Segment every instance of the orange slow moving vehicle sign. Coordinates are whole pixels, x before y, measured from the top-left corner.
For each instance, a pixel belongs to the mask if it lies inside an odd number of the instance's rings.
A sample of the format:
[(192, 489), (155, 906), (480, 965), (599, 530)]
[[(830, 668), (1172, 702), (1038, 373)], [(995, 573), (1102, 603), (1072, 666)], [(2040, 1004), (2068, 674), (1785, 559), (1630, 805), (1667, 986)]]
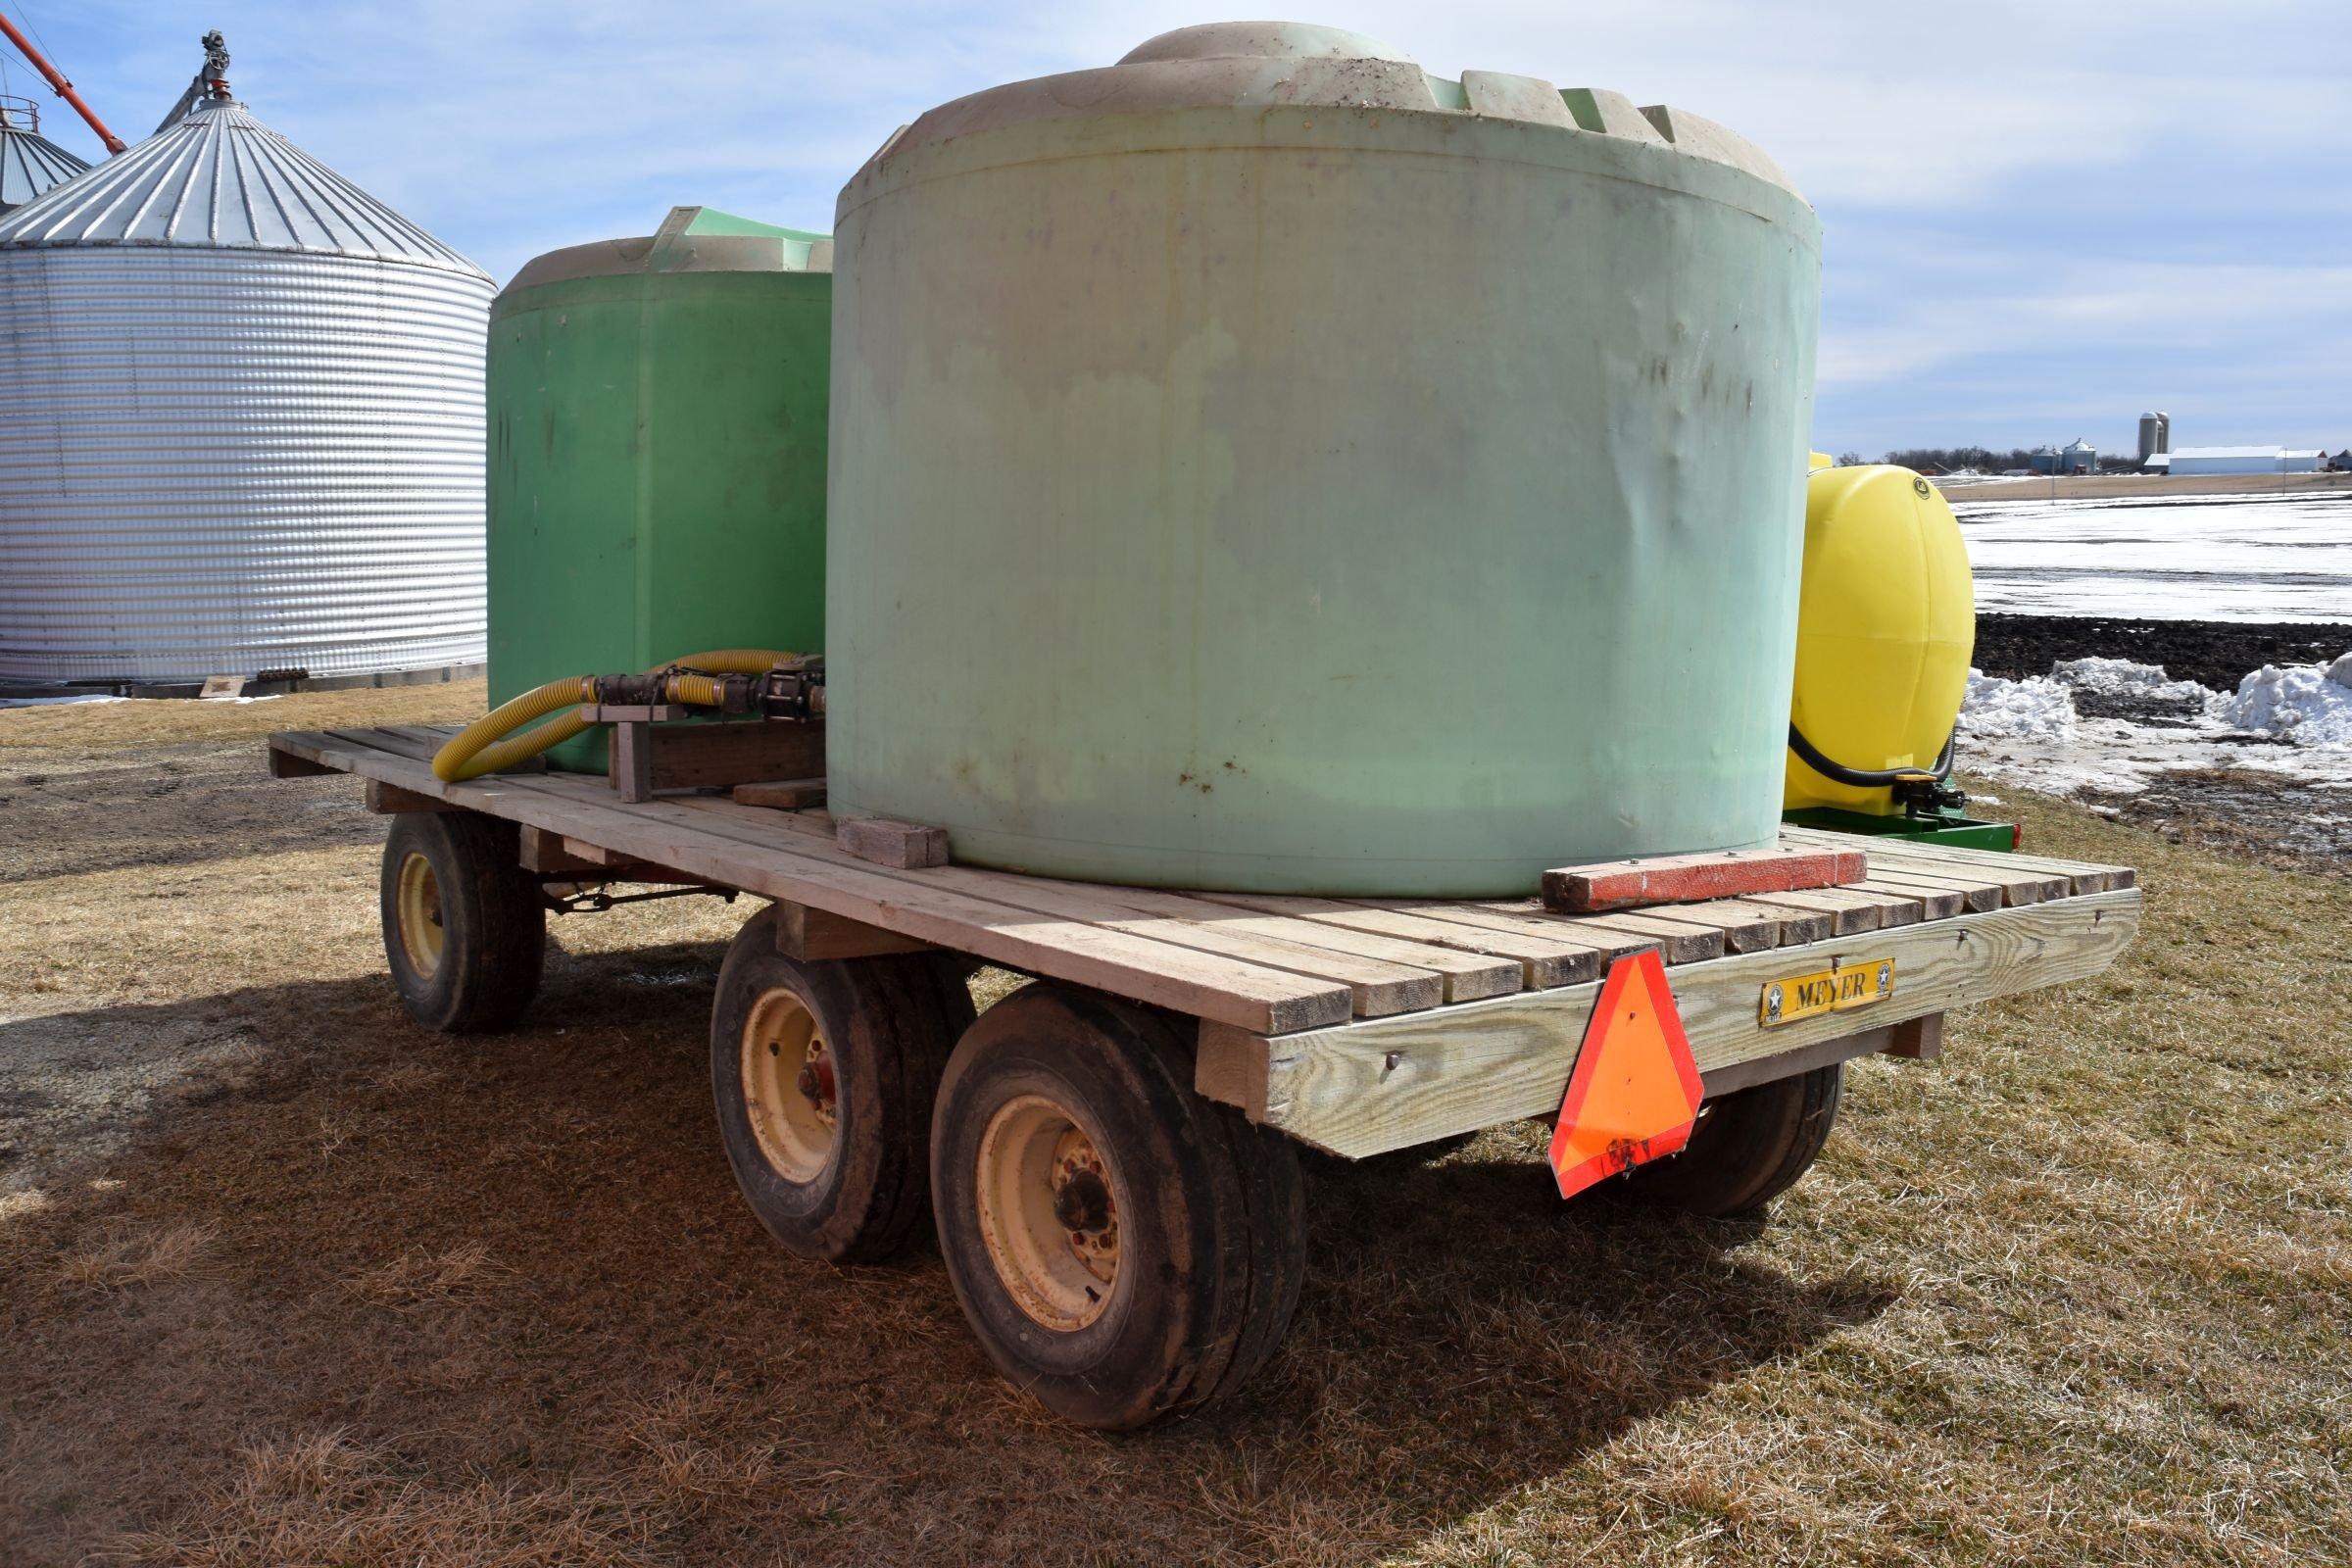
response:
[(1620, 958), (1612, 965), (1587, 1028), (1555, 1126), (1549, 1156), (1563, 1199), (1636, 1165), (1678, 1152), (1687, 1145), (1702, 1097), (1702, 1085), (1657, 951), (1651, 950)]

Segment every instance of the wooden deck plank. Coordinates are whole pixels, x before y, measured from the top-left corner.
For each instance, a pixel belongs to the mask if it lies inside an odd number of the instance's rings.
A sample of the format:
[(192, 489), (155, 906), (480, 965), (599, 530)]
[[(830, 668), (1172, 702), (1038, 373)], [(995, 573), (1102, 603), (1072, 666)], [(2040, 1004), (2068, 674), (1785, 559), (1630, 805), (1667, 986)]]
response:
[(1974, 850), (1924, 841), (1886, 842), (1866, 835), (1847, 835), (1820, 829), (1788, 827), (1785, 835), (1806, 841), (1863, 841), (1875, 866), (1882, 853), (1934, 859), (1981, 870), (1990, 859), (2067, 879), (2072, 895), (2136, 886), (2136, 874), (2132, 867), (2062, 859), (2023, 853)]
[(1769, 950), (1781, 945), (1782, 920), (1758, 907), (1735, 906), (1726, 900), (1703, 903), (1666, 905), (1637, 911), (1647, 917), (1721, 932), (1724, 953), (1744, 954)]
[(1876, 901), (1853, 902), (1834, 901), (1813, 895), (1792, 893), (1781, 895), (1752, 895), (1752, 901), (1771, 906), (1823, 915), (1831, 919), (1834, 936), (1845, 936), (1878, 930), (1884, 922), (1884, 912)]
[(1362, 898), (1338, 901), (1370, 908), (1411, 915), (1417, 918), (1479, 928), (1487, 933), (1512, 935), (1533, 941), (1559, 974), (1556, 984), (1572, 984), (1594, 978), (1617, 957), (1655, 947), (1653, 942), (1607, 931), (1582, 931), (1574, 921), (1540, 908), (1532, 915), (1509, 914), (1459, 901), (1435, 901), (1424, 898)]
[(1948, 878), (1974, 883), (1991, 883), (1999, 890), (2002, 904), (2013, 907), (2072, 896), (2076, 888), (2072, 877), (2035, 867), (2014, 864), (1975, 863), (1970, 864), (1890, 852), (1874, 863), (1874, 869), (1882, 868), (1888, 874), (1914, 878)]
[(1892, 899), (1908, 900), (1920, 906), (1922, 919), (1932, 921), (1949, 918), (1961, 912), (1966, 901), (1960, 890), (1928, 888), (1875, 875), (1853, 886), (1859, 891), (1884, 894)]
[[(1874, 866), (1873, 879), (1894, 887), (1957, 893), (1961, 897), (1964, 908), (1971, 912), (1984, 912), (2001, 907), (2007, 903), (2001, 882), (1968, 875), (1941, 876), (1937, 874), (1918, 875), (1906, 865), (1897, 864), (1883, 868)], [(2022, 900), (2018, 902), (2039, 902), (2035, 900)]]
[[(1700, 961), (1722, 956), (1726, 946), (1722, 931), (1659, 917), (1656, 913), (1645, 911), (1598, 915), (1553, 916), (1573, 925), (1578, 932), (1605, 932), (1658, 949), (1665, 963), (1672, 964)], [(1532, 901), (1469, 901), (1476, 906), (1502, 913), (1524, 915), (1544, 909), (1542, 904)]]
[[(1347, 986), (1356, 1016), (1385, 1016), (1435, 1005), (1446, 1000), (1446, 977), (1425, 968), (1359, 954), (1320, 940), (1285, 940), (1300, 933), (1266, 922), (1250, 929), (1204, 927), (1171, 915), (1189, 916), (1198, 906), (1176, 895), (1159, 895), (1169, 906), (1156, 910), (1141, 902), (1150, 892), (998, 872), (972, 867), (874, 867), (863, 868), (1051, 916), (1081, 921), (1131, 935)], [(778, 843), (780, 832), (815, 846), (832, 843), (826, 821), (808, 812), (792, 816), (715, 797), (695, 797), (653, 803), (682, 811), (699, 828), (730, 842), (754, 846)], [(1464, 1001), (1501, 993), (1475, 989)]]
[[(1356, 1157), (1557, 1109), (1601, 985), (1595, 982), (1399, 1018), (1320, 1029), (1287, 1039), (1257, 1039), (1213, 1025), (1201, 1028), (1197, 1083), (1202, 1092), (1240, 1106), (1256, 1119), (1338, 1153)], [(1703, 1077), (1733, 1081), (1739, 1066), (2008, 994), (2078, 980), (2106, 968), (2132, 939), (2142, 897), (2135, 889), (2117, 891), (1881, 931), (1807, 952), (1803, 962), (1893, 958), (1899, 978), (1888, 1004), (1762, 1029), (1756, 1020), (1759, 987), (1784, 973), (1791, 956), (1776, 952), (1721, 958), (1677, 969), (1670, 977), (1679, 1011)]]
[(1825, 912), (1771, 906), (1740, 899), (1720, 902), (1710, 907), (1737, 908), (1778, 923), (1779, 934), (1776, 946), (1795, 946), (1826, 939), (1834, 934), (1834, 919)]
[[(751, 891), (1020, 968), (1095, 986), (1266, 1036), (1383, 1017), (1529, 989), (1592, 984), (1614, 956), (1654, 946), (1678, 968), (1824, 939), (1946, 920), (1981, 908), (1994, 887), (2012, 908), (2132, 874), (2126, 869), (1936, 846), (1869, 844), (1871, 880), (1856, 888), (1775, 893), (1593, 915), (1552, 913), (1531, 901), (1330, 900), (1174, 892), (1059, 882), (974, 867), (886, 868), (858, 860), (833, 844), (834, 822), (821, 811), (782, 812), (698, 795), (623, 805), (600, 777), (555, 772), (513, 773), (448, 787), (431, 778), (428, 762), (455, 725), (292, 735), (271, 754), (300, 764), (336, 752), (332, 766), (403, 790), (548, 829), (636, 860)], [(1856, 836), (1815, 834), (1851, 849)]]
[(1528, 986), (1527, 961), (1517, 955), (1498, 951), (1510, 939), (1497, 936), (1494, 945), (1484, 944), (1476, 933), (1464, 931), (1459, 940), (1446, 940), (1450, 933), (1413, 929), (1410, 922), (1385, 921), (1379, 911), (1359, 909), (1339, 902), (1292, 896), (1202, 892), (1174, 895), (1201, 906), (1200, 919), (1263, 920), (1268, 931), (1304, 930), (1299, 939), (1343, 945), (1348, 950), (1428, 967), (1446, 976), (1448, 1004), (1513, 993)]
[(751, 844), (711, 833), (678, 803), (663, 800), (624, 807), (595, 778), (563, 774), (510, 775), (456, 785), (440, 784), (418, 759), (313, 733), (272, 737), (272, 746), (513, 820), (583, 839), (625, 855), (770, 897), (786, 899), (1020, 969), (1047, 974), (1243, 1027), (1294, 1029), (1352, 1016), (1353, 1000), (1345, 986), (1109, 930), (1079, 920), (1059, 919), (944, 888), (894, 878), (829, 846), (796, 834)]

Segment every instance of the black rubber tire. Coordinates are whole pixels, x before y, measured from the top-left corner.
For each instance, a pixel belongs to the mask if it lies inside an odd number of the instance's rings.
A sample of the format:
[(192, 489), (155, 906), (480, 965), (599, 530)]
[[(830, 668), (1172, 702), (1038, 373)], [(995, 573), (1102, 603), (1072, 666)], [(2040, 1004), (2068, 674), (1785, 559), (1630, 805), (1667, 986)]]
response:
[(1819, 1155), (1833, 1128), (1841, 1100), (1842, 1063), (1745, 1089), (1707, 1102), (1683, 1153), (1633, 1170), (1621, 1190), (1630, 1198), (1705, 1216), (1734, 1217), (1759, 1210), (1800, 1178)]
[[(513, 1027), (527, 1009), (542, 981), (546, 941), (545, 906), (537, 880), (519, 865), (518, 831), (515, 824), (470, 811), (402, 813), (395, 816), (386, 840), (379, 883), (379, 910), (388, 964), (402, 1003), (413, 1018), (430, 1029), (453, 1034), (499, 1032)], [(401, 930), (400, 892), (402, 868), (413, 855), (424, 858), (437, 888), (443, 950), (429, 975), (412, 958)]]
[[(776, 952), (773, 906), (748, 920), (724, 958), (713, 1004), (710, 1043), (712, 1089), (722, 1143), (746, 1202), (775, 1239), (795, 1253), (837, 1263), (876, 1261), (901, 1250), (928, 1218), (928, 1153), (934, 1095), (955, 1038), (933, 965), (923, 954), (804, 963)], [(753, 1129), (740, 1056), (744, 1030), (760, 998), (778, 986), (792, 990), (814, 1016), (831, 1054), (837, 1077), (837, 1127), (833, 1151), (822, 1169), (807, 1181), (794, 1181), (767, 1159)]]
[(943, 950), (922, 956), (931, 970), (934, 984), (938, 990), (952, 1047), (976, 1020), (979, 1011), (969, 989), (969, 979), (979, 966), (972, 960), (952, 951)]
[[(1291, 1143), (1194, 1092), (1191, 1035), (1166, 1016), (1091, 991), (1037, 983), (986, 1010), (958, 1045), (940, 1087), (931, 1168), (941, 1246), (953, 1286), (979, 1342), (1007, 1380), (1064, 1419), (1096, 1429), (1123, 1430), (1237, 1391), (1271, 1357), (1295, 1311), (1304, 1275), (1304, 1186)], [(1120, 1262), (1108, 1302), (1094, 1321), (1074, 1330), (1051, 1327), (1025, 1311), (1005, 1286), (983, 1239), (978, 1203), (978, 1155), (990, 1120), (1003, 1105), (1027, 1094), (1041, 1094), (1069, 1110), (1109, 1164), (1120, 1228)]]

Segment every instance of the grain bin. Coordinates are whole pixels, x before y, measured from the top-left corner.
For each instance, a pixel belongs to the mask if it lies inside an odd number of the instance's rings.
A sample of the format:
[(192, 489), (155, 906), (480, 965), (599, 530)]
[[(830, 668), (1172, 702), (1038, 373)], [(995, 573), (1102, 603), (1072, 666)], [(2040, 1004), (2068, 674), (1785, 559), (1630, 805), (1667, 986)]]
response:
[(39, 134), (38, 108), (31, 100), (11, 96), (0, 96), (0, 215), (13, 210), (90, 167), (82, 160)]
[(1572, 860), (1758, 845), (1777, 831), (1789, 689), (1819, 288), (1817, 220), (1772, 163), (1740, 137), (1686, 112), (1501, 73), (1444, 79), (1360, 34), (1293, 24), (1236, 23), (1163, 34), (1110, 67), (992, 89), (934, 110), (893, 137), (847, 185), (838, 204), (827, 630), (831, 805), (946, 826), (960, 859), (1075, 877), (1240, 890), (1458, 895), (1532, 893), (1543, 868)]
[(472, 664), (482, 658), (482, 347), (490, 281), (461, 256), (267, 128), (218, 83), (217, 94), (138, 146), (0, 219), (0, 677), (39, 682), (180, 682), (217, 674), (367, 675)]
[[(562, 676), (639, 669), (696, 650), (738, 646), (814, 652), (822, 646), (827, 388), (830, 323), (830, 240), (696, 207), (680, 207), (654, 235), (570, 247), (529, 262), (494, 302), (489, 354), (489, 677), (494, 704)], [(602, 769), (605, 736), (597, 730), (551, 752), (557, 764)]]

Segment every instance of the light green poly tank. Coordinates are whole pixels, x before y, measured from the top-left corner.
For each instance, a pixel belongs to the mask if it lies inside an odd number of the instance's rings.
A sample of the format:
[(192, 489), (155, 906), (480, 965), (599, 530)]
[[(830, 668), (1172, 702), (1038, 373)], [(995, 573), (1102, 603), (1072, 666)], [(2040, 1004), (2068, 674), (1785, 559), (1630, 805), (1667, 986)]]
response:
[[(821, 649), (831, 244), (825, 238), (690, 206), (673, 210), (658, 234), (562, 249), (528, 263), (492, 305), (488, 364), (488, 677), (493, 704), (564, 676), (635, 671), (685, 654), (734, 646), (811, 652)], [(549, 754), (558, 766), (604, 769), (605, 732), (592, 731)]]
[(1792, 660), (1819, 290), (1818, 221), (1768, 158), (1698, 117), (1508, 74), (1443, 79), (1361, 35), (1288, 24), (1231, 24), (1163, 34), (1112, 67), (1005, 86), (937, 108), (895, 136), (848, 184), (838, 205), (828, 601), (831, 806), (945, 826), (959, 860), (1092, 880), (1337, 894), (1523, 895), (1562, 862), (1763, 844), (1777, 829)]

